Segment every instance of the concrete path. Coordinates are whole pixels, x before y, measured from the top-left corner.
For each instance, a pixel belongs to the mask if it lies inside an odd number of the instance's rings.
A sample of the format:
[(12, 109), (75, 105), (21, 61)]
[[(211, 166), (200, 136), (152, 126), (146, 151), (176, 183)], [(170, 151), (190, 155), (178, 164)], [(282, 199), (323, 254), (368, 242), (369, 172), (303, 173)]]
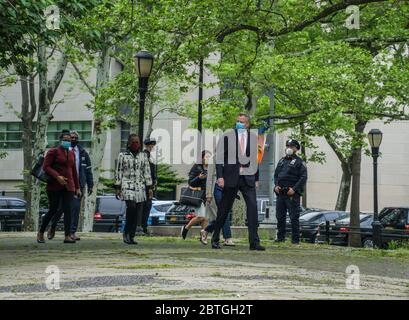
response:
[[(82, 240), (75, 244), (62, 244), (62, 233), (53, 240), (41, 245), (36, 243), (34, 233), (0, 233), (0, 299), (222, 299), (409, 299), (409, 249), (389, 250), (356, 249), (306, 244), (295, 246), (288, 244), (276, 244), (265, 239), (263, 244), (267, 246), (267, 252), (249, 252), (245, 239), (239, 239), (236, 247), (217, 250), (201, 245), (197, 239), (182, 240), (174, 237), (142, 237), (137, 246), (129, 246), (122, 243), (120, 234), (106, 234), (100, 233), (80, 234)], [(60, 289), (55, 289), (58, 276), (59, 271)], [(351, 276), (349, 268), (360, 273)]]

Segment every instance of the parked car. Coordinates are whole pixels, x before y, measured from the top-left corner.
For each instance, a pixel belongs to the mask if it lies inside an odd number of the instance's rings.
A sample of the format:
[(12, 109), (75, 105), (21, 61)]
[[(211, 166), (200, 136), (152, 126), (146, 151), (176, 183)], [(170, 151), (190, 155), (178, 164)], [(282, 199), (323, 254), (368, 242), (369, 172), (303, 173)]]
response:
[[(337, 245), (346, 246), (348, 243), (348, 236), (350, 229), (350, 216), (348, 213), (348, 216), (341, 218), (330, 224), (329, 231), (329, 240), (330, 244)], [(373, 214), (361, 213), (359, 218), (360, 220), (360, 231), (363, 232), (367, 231), (368, 228), (372, 228), (371, 223), (372, 225), (373, 219)], [(323, 223), (319, 226), (318, 235), (316, 239), (316, 243), (326, 243), (325, 223)], [(372, 240), (368, 241), (367, 237), (362, 237), (362, 245), (367, 247), (372, 245)]]
[[(316, 239), (319, 229), (320, 224), (329, 221), (334, 221), (341, 218), (346, 217), (348, 214), (344, 211), (320, 211), (316, 212), (312, 211), (313, 212), (308, 212), (301, 215), (299, 219), (300, 225), (300, 240), (315, 243)], [(289, 233), (291, 232), (291, 225), (290, 220), (291, 219), (287, 218), (287, 224), (286, 228)]]
[(196, 208), (188, 205), (182, 204), (178, 202), (174, 202), (167, 212), (166, 211), (165, 218), (166, 224), (183, 225), (187, 223), (193, 218), (196, 216)]
[(154, 225), (165, 224), (166, 220), (165, 216), (167, 211), (171, 208), (174, 202), (175, 201), (161, 201), (155, 200), (157, 201), (152, 201), (152, 206), (149, 217), (148, 221), (148, 225)]
[[(24, 224), (24, 220), (26, 211), (26, 202), (22, 199), (11, 197), (0, 197), (0, 231), (21, 231)], [(46, 213), (48, 209), (44, 209), (40, 208), (40, 216)]]
[[(386, 247), (391, 240), (398, 241), (405, 239), (409, 236), (409, 207), (385, 207), (379, 214), (379, 220), (382, 226), (382, 247)], [(349, 218), (337, 221), (335, 225), (330, 226), (330, 243), (336, 245), (348, 245), (348, 237), (350, 229), (350, 222)], [(373, 214), (360, 214), (360, 223), (361, 241), (363, 247), (373, 247), (373, 237), (372, 232)], [(325, 234), (321, 230), (321, 235), (319, 238), (320, 242), (325, 242)]]
[[(101, 196), (97, 196), (96, 201), (96, 208), (94, 216), (93, 232), (114, 232), (118, 229), (119, 230), (122, 224), (122, 220), (124, 219), (126, 206), (124, 201), (119, 200), (113, 195), (105, 195)], [(57, 230), (63, 230), (64, 226), (63, 219), (63, 215), (57, 225)]]

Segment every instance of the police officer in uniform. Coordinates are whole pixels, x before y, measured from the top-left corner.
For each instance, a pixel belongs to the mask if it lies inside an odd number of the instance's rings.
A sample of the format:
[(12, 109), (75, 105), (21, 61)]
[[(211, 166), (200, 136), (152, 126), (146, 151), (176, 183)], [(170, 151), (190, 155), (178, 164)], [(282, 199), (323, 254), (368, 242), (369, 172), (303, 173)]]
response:
[(152, 188), (146, 189), (147, 194), (146, 197), (147, 200), (144, 203), (142, 221), (142, 225), (143, 233), (147, 235), (148, 233), (148, 221), (152, 205), (153, 192), (157, 187), (157, 168), (151, 156), (151, 153), (156, 144), (156, 140), (148, 138), (144, 140), (145, 147), (144, 151), (148, 157), (150, 168), (152, 183)]
[(300, 157), (296, 155), (297, 151), (300, 150), (300, 145), (298, 141), (291, 139), (286, 141), (286, 156), (280, 159), (280, 160), (275, 171), (274, 178), (275, 186), (274, 191), (277, 196), (276, 207), (277, 229), (277, 242), (285, 242), (286, 224), (286, 216), (288, 211), (291, 222), (292, 230), (292, 244), (298, 244), (300, 231), (299, 226), (299, 216), (301, 211), (300, 202), (300, 197), (302, 194), (304, 186), (307, 180), (307, 169), (305, 163)]

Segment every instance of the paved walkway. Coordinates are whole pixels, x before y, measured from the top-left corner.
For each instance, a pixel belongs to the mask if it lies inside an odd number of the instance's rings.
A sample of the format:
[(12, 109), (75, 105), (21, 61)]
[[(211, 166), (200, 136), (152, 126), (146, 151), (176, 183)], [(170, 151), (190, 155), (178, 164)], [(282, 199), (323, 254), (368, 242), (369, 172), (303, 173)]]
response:
[[(128, 246), (122, 243), (120, 234), (81, 234), (82, 240), (76, 244), (62, 244), (62, 234), (42, 245), (36, 243), (34, 233), (0, 233), (0, 299), (220, 299), (409, 299), (409, 250), (383, 251), (364, 249), (356, 249), (305, 244), (297, 247), (290, 244), (278, 244), (265, 240), (267, 252), (249, 252), (245, 239), (240, 239), (236, 247), (216, 251), (202, 245), (195, 239), (182, 240), (170, 237), (142, 237), (137, 246)], [(359, 283), (345, 273), (349, 265), (357, 266), (360, 272)], [(60, 290), (48, 290), (55, 284), (56, 274), (54, 265), (60, 272)]]

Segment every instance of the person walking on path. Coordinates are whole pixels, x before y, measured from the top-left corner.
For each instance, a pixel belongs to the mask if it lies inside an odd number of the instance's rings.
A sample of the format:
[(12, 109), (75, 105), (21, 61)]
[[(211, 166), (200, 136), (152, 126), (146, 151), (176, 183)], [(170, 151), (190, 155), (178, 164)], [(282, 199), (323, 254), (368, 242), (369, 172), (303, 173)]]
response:
[(260, 245), (260, 239), (258, 235), (258, 216), (256, 196), (256, 189), (259, 183), (257, 153), (257, 145), (258, 137), (256, 133), (250, 131), (250, 118), (247, 114), (239, 113), (236, 119), (236, 125), (234, 130), (230, 130), (223, 135), (219, 141), (216, 153), (216, 167), (217, 183), (223, 190), (221, 203), (218, 209), (216, 222), (212, 238), (212, 249), (221, 249), (219, 241), (220, 235), (220, 231), (226, 221), (228, 214), (231, 210), (238, 191), (242, 194), (246, 204), (246, 211), (248, 226), (249, 250), (265, 251), (264, 247)]
[[(88, 152), (79, 144), (79, 135), (77, 131), (74, 130), (70, 132), (71, 140), (71, 146), (70, 150), (74, 151), (76, 158), (76, 168), (78, 176), (81, 193), (83, 197), (85, 191), (85, 186), (87, 186), (88, 196), (92, 193), (94, 184), (93, 179), (92, 169), (91, 162)], [(74, 196), (72, 206), (71, 229), (71, 236), (74, 240), (79, 241), (80, 239), (76, 234), (78, 227), (79, 217), (81, 205), (82, 197), (78, 197)], [(54, 238), (57, 225), (63, 213), (61, 205), (60, 206), (58, 214), (54, 215), (51, 221), (51, 226), (47, 234), (47, 238), (50, 240)]]
[(43, 170), (54, 179), (48, 183), (46, 188), (49, 204), (49, 210), (43, 219), (41, 226), (37, 235), (37, 243), (44, 243), (44, 233), (50, 221), (58, 212), (59, 207), (61, 202), (62, 209), (64, 213), (64, 232), (65, 234), (64, 243), (76, 243), (71, 237), (71, 212), (74, 195), (80, 198), (81, 194), (76, 165), (76, 160), (74, 151), (70, 150), (71, 142), (71, 136), (69, 130), (63, 130), (60, 136), (60, 146), (50, 149), (46, 154), (43, 165)]
[(116, 195), (117, 199), (123, 199), (126, 203), (126, 220), (123, 235), (123, 241), (127, 244), (137, 244), (134, 238), (137, 226), (142, 226), (143, 204), (147, 199), (147, 189), (152, 189), (152, 180), (149, 161), (145, 152), (142, 151), (140, 141), (138, 135), (134, 134), (130, 134), (128, 138), (127, 151), (119, 153), (115, 175), (115, 181)]
[[(210, 222), (205, 229), (206, 232), (205, 237), (207, 239), (208, 234), (213, 232), (217, 216), (217, 209), (221, 202), (223, 189), (216, 182), (216, 175), (214, 159), (213, 157), (213, 161), (209, 165), (207, 170), (208, 174), (206, 184), (206, 215)], [(223, 226), (222, 231), (225, 246), (235, 246), (232, 237), (231, 228), (231, 224), (232, 212), (229, 212), (228, 216)]]
[[(198, 190), (206, 190), (206, 184), (208, 164), (209, 159), (211, 156), (211, 152), (204, 150), (201, 155), (202, 159), (201, 163), (194, 164), (189, 173), (189, 177), (188, 182), (190, 188)], [(200, 240), (203, 244), (207, 244), (206, 237), (206, 233), (205, 229), (208, 224), (208, 220), (206, 217), (206, 212), (204, 203), (206, 201), (204, 192), (201, 206), (196, 210), (197, 216), (191, 219), (186, 225), (182, 227), (181, 234), (183, 239), (185, 239), (190, 229), (197, 224), (201, 224)]]

